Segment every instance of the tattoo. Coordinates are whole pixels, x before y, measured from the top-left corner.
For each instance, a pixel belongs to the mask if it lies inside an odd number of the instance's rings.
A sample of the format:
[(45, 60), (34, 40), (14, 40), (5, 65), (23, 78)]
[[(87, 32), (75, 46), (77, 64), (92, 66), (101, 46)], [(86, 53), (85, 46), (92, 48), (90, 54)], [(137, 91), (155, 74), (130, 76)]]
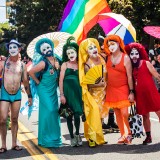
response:
[(27, 85), (25, 88), (26, 92), (28, 89)]
[(9, 61), (7, 64), (6, 62), (6, 68), (9, 69), (11, 64), (10, 63)]

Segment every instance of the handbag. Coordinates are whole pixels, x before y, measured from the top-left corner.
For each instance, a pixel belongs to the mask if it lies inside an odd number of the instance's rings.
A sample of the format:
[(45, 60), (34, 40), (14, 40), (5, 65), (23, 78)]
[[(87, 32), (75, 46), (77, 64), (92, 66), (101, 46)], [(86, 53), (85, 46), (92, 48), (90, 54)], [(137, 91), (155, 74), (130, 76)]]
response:
[(133, 104), (131, 104), (129, 118), (128, 118), (131, 131), (132, 135), (132, 138), (141, 138), (141, 135), (145, 136), (144, 135), (143, 130), (142, 116), (136, 113), (136, 106)]
[(69, 103), (62, 104), (61, 102), (60, 107), (58, 112), (60, 116), (60, 117), (67, 118), (72, 117), (73, 116), (73, 112), (70, 108), (68, 104)]

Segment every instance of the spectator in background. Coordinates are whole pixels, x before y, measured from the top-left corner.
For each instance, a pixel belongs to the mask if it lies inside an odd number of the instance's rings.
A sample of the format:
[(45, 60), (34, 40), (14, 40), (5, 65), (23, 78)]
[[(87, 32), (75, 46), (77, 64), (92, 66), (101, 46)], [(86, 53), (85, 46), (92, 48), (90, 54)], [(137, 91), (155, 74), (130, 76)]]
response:
[(22, 61), (26, 64), (28, 63), (28, 60), (26, 56), (25, 55)]

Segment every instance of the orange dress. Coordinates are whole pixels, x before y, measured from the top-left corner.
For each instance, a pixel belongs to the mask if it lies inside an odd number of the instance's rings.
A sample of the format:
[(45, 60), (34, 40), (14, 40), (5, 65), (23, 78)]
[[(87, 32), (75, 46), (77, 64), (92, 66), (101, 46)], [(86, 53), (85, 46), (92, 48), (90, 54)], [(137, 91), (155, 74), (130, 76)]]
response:
[(106, 94), (106, 100), (104, 105), (105, 107), (114, 108), (118, 108), (129, 107), (130, 105), (130, 103), (128, 99), (129, 93), (128, 80), (125, 66), (124, 65), (124, 58), (125, 54), (123, 52), (122, 57), (120, 63), (112, 67), (111, 56), (108, 57), (108, 60), (106, 66), (107, 66), (108, 76), (108, 80)]

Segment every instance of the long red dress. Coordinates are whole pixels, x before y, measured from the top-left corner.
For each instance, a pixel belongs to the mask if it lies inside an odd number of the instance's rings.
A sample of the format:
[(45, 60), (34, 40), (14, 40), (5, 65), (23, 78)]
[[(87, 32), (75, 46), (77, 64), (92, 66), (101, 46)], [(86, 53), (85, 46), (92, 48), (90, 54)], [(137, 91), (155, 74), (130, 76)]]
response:
[(154, 82), (153, 78), (147, 67), (146, 61), (144, 60), (143, 59), (142, 65), (138, 68), (134, 68), (133, 73), (135, 84), (135, 90), (136, 92), (135, 96), (137, 109), (137, 113), (141, 115), (144, 115), (150, 112), (155, 112), (159, 110), (160, 110), (160, 94), (159, 94)]

